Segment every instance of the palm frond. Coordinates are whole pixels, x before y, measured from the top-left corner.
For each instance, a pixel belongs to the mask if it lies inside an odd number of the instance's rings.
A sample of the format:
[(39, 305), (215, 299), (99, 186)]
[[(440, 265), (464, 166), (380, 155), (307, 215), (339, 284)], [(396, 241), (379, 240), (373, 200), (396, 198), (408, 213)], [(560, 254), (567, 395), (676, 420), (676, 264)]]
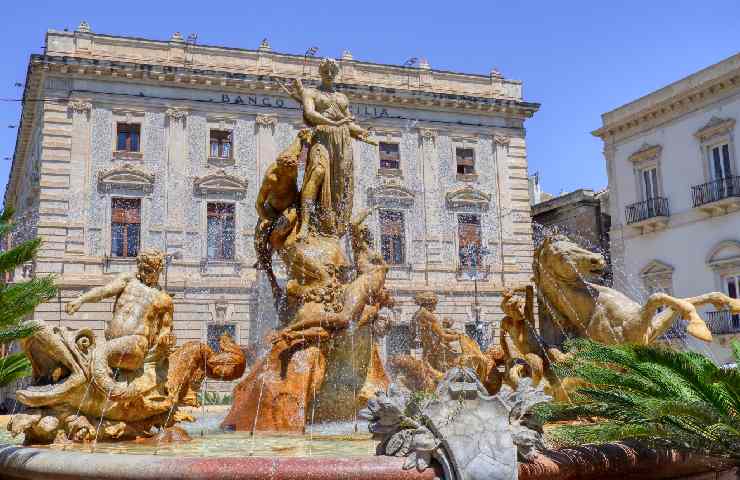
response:
[(15, 212), (13, 208), (5, 208), (0, 215), (0, 237), (4, 236), (11, 231), (14, 225), (10, 222)]
[(733, 459), (740, 462), (740, 374), (737, 369), (721, 369), (709, 359), (698, 353), (677, 351), (662, 347), (638, 345), (604, 345), (584, 339), (567, 342), (566, 348), (573, 353), (566, 361), (553, 365), (557, 374), (582, 379), (586, 384), (571, 395), (571, 403), (556, 403), (538, 406), (534, 414), (549, 420), (573, 420), (586, 417), (597, 417), (599, 422), (589, 425), (560, 425), (547, 433), (555, 443), (590, 443), (633, 439), (656, 445), (665, 445)]
[(736, 363), (740, 364), (740, 343), (737, 339), (733, 339), (731, 342), (731, 346), (734, 358)]
[(4, 252), (0, 253), (0, 272), (7, 272), (26, 262), (31, 261), (36, 254), (41, 244), (41, 239), (34, 239), (20, 244)]
[(55, 295), (57, 290), (52, 277), (40, 277), (24, 283), (5, 285), (0, 288), (0, 327), (7, 328), (16, 325), (20, 319), (26, 315), (31, 313), (38, 304), (50, 299)]
[(24, 353), (19, 353), (11, 354), (0, 359), (0, 386), (5, 386), (18, 379), (27, 376), (31, 374), (31, 366), (30, 362)]

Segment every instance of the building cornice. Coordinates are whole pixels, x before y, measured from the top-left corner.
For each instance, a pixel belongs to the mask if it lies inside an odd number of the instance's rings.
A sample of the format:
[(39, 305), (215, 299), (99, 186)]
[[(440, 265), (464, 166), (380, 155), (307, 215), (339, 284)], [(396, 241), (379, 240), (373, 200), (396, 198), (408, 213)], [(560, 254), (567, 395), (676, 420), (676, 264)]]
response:
[[(317, 57), (277, 52), (266, 48), (249, 49), (214, 46), (171, 40), (167, 41), (100, 34), (84, 31), (68, 32), (49, 30), (46, 35), (46, 53), (52, 55), (138, 63), (153, 63), (168, 67), (188, 66), (201, 70), (213, 69), (252, 74), (284, 76), (318, 80), (318, 66), (321, 60)], [(359, 61), (346, 56), (338, 60), (340, 64), (340, 79), (343, 83), (413, 90), (419, 89), (443, 93), (455, 93), (521, 100), (521, 82), (504, 78), (499, 72), (493, 71), (486, 75), (464, 73), (433, 69), (423, 62), (414, 67)]]
[(740, 93), (740, 53), (625, 105), (602, 115), (602, 126), (591, 134), (609, 143), (621, 140), (651, 129), (693, 111), (699, 110), (705, 106), (722, 98)]
[[(109, 79), (124, 82), (144, 82), (161, 85), (235, 93), (261, 93), (288, 98), (280, 85), (290, 81), (291, 77), (242, 73), (219, 70), (202, 70), (189, 67), (174, 67), (152, 64), (93, 60), (80, 57), (63, 57), (36, 54), (30, 57), (34, 73), (38, 67), (47, 73), (80, 78)], [(336, 87), (354, 103), (378, 103), (405, 108), (444, 109), (479, 115), (505, 115), (524, 119), (532, 117), (539, 108), (540, 104), (513, 99), (437, 92), (419, 89), (413, 90), (344, 83), (338, 83)], [(303, 82), (307, 85), (318, 85), (317, 81), (309, 79)]]

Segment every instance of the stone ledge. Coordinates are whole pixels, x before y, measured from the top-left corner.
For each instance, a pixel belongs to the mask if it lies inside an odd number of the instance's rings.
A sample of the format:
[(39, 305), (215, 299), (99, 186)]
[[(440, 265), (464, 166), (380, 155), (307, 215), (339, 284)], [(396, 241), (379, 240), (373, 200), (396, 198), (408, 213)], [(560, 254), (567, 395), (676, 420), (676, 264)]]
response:
[(142, 479), (173, 480), (177, 479), (230, 480), (238, 478), (243, 480), (274, 479), (331, 480), (335, 479), (370, 480), (430, 480), (443, 477), (441, 472), (431, 468), (423, 472), (401, 469), (406, 458), (385, 457), (329, 458), (313, 457), (275, 458), (220, 458), (216, 457), (194, 458), (123, 454), (112, 455), (65, 452), (43, 449), (3, 445), (0, 448), (0, 469), (3, 473), (3, 478), (14, 479), (31, 479), (42, 478), (46, 480), (91, 479)]
[[(173, 457), (149, 455), (118, 454), (114, 455), (68, 452), (0, 444), (0, 470), (6, 479), (28, 479), (43, 478), (47, 480), (88, 479), (154, 479), (159, 480), (182, 479), (283, 479), (324, 480), (342, 479), (405, 480), (431, 480), (444, 477), (442, 471), (431, 468), (423, 472), (401, 469), (406, 458), (386, 457), (326, 458), (318, 457), (230, 458), (208, 457)], [(659, 451), (643, 447), (617, 443), (600, 446), (586, 446), (552, 451), (537, 457), (532, 463), (519, 463), (518, 480), (531, 480), (672, 479), (699, 479), (728, 480), (737, 478), (737, 469), (717, 460), (673, 451)]]

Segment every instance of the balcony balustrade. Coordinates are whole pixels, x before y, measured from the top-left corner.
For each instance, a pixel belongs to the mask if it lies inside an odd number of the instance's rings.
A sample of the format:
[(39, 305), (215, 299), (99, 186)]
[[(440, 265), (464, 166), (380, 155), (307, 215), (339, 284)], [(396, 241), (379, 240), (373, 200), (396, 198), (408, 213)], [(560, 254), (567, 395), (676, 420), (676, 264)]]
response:
[(670, 213), (668, 199), (663, 197), (656, 197), (628, 205), (625, 208), (626, 223), (641, 230), (643, 234), (654, 231), (666, 227)]
[(740, 315), (736, 314), (733, 315), (729, 310), (719, 310), (721, 311), (709, 312), (706, 316), (706, 322), (711, 332), (718, 335), (723, 334), (732, 334), (740, 332)]
[(725, 213), (740, 206), (740, 176), (733, 176), (720, 179), (692, 187), (691, 191), (694, 208), (699, 208), (713, 215)]

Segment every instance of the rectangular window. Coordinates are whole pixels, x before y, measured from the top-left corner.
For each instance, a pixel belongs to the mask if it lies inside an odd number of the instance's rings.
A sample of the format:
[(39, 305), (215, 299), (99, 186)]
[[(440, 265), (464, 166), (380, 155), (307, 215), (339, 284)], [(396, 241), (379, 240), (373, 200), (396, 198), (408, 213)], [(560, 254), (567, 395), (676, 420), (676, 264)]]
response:
[(231, 158), (232, 146), (232, 132), (220, 130), (210, 130), (210, 157), (225, 159)]
[(236, 343), (236, 325), (232, 324), (207, 324), (207, 342), (209, 347), (215, 352), (220, 352), (220, 347), (219, 340), (224, 333), (228, 334)]
[(457, 147), (456, 150), (457, 174), (464, 175), (471, 174), (475, 174), (474, 161), (474, 148), (467, 148)]
[(116, 150), (119, 151), (140, 152), (140, 125), (132, 123), (117, 123), (117, 143)]
[(405, 263), (405, 246), (404, 217), (402, 212), (394, 211), (380, 211), (381, 240), (381, 250), (386, 263), (394, 265), (399, 265)]
[(659, 196), (658, 182), (657, 175), (657, 166), (652, 168), (648, 168), (641, 171), (641, 180), (643, 189), (644, 199), (649, 200), (655, 198)]
[(379, 142), (380, 168), (387, 169), (393, 169), (397, 170), (400, 169), (400, 157), (399, 144), (395, 143)]
[(709, 147), (710, 163), (710, 171), (712, 176), (712, 180), (719, 180), (731, 177), (732, 175), (730, 160), (729, 146), (728, 144), (716, 145), (718, 146)]
[(462, 214), (458, 216), (458, 237), (459, 259), (461, 266), (466, 267), (476, 267), (481, 266), (482, 261), (481, 249), (482, 245), (481, 238), (481, 229), (480, 216), (472, 214)]
[(235, 208), (234, 204), (220, 203), (208, 203), (207, 208), (207, 255), (209, 259), (220, 260), (230, 260), (234, 259), (235, 221)]
[[(735, 299), (740, 298), (740, 274), (736, 275), (724, 277), (726, 289), (726, 292), (728, 296)], [(732, 314), (731, 324), (734, 330), (740, 329), (740, 314)]]
[(113, 198), (112, 203), (111, 234), (111, 255), (117, 257), (137, 257), (140, 245), (140, 207), (141, 203), (139, 199)]

